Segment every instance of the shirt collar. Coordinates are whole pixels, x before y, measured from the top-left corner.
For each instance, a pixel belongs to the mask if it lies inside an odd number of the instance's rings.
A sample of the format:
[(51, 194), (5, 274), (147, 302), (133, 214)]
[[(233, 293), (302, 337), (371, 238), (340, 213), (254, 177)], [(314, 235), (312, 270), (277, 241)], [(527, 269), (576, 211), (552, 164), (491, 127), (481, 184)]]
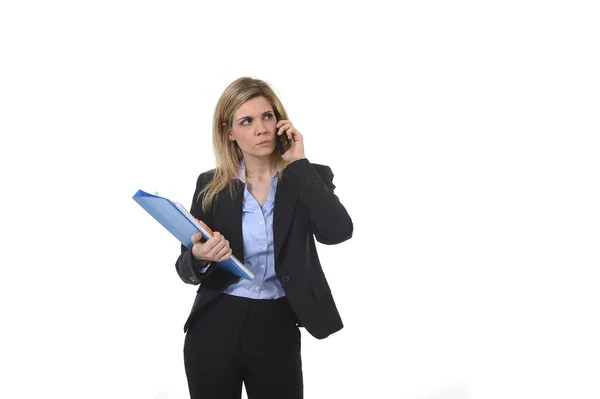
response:
[[(238, 172), (236, 176), (236, 178), (240, 180), (244, 183), (246, 183), (245, 162), (245, 161), (243, 158), (240, 162), (240, 166)], [(277, 171), (271, 178), (271, 180), (277, 175)], [(279, 171), (283, 170), (279, 167), (278, 170)]]

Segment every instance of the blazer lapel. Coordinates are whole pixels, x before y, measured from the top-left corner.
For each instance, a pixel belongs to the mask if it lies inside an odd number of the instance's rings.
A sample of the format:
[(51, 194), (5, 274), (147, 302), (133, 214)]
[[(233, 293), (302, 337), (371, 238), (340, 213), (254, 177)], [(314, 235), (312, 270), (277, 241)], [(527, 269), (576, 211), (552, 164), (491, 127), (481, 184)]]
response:
[(288, 233), (292, 218), (298, 199), (298, 195), (294, 192), (293, 188), (286, 178), (284, 178), (278, 183), (275, 198), (273, 222), (274, 252), (275, 266), (276, 269), (280, 268), (277, 260)]
[(235, 198), (231, 198), (227, 190), (223, 191), (218, 199), (219, 214), (223, 221), (224, 230), (223, 235), (229, 240), (233, 255), (237, 257), (240, 262), (244, 263), (244, 253), (242, 227), (242, 215), (244, 192), (244, 183), (236, 179), (236, 193)]
[[(222, 191), (217, 199), (217, 209), (216, 213), (220, 221), (219, 225), (222, 227), (221, 232), (229, 241), (232, 253), (241, 263), (244, 263), (244, 253), (242, 227), (242, 215), (244, 191), (244, 183), (236, 179), (236, 197), (232, 199), (227, 189)], [(233, 274), (229, 274), (224, 280), (224, 288), (239, 281), (242, 278)]]

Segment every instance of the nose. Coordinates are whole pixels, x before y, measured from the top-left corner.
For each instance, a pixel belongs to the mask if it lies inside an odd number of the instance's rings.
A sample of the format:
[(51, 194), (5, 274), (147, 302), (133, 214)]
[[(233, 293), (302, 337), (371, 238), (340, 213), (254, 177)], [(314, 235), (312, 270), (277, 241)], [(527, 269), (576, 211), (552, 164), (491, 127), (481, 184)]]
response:
[(256, 124), (256, 133), (260, 135), (261, 134), (266, 134), (268, 131), (266, 127), (266, 123), (263, 121), (258, 121)]

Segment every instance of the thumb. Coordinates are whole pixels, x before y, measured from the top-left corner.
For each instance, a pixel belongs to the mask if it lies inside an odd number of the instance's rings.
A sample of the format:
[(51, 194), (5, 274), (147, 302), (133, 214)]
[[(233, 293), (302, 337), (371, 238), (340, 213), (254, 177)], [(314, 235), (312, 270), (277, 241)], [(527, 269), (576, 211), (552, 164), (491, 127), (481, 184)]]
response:
[(200, 233), (196, 233), (191, 237), (191, 241), (195, 244), (200, 243), (200, 242), (202, 235)]

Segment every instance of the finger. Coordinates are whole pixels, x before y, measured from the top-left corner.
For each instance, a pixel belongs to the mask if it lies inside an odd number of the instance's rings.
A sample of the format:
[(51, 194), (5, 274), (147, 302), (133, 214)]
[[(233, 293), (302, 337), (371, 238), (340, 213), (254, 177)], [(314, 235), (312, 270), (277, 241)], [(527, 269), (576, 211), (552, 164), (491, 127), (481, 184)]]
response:
[(219, 253), (224, 252), (227, 248), (228, 250), (229, 246), (228, 242), (222, 235), (220, 241), (215, 244), (215, 245), (211, 250), (211, 254), (213, 254), (215, 258), (218, 257)]
[(201, 242), (202, 237), (201, 233), (195, 233), (191, 238), (191, 240), (193, 244), (197, 244)]
[(232, 249), (229, 249), (225, 255), (219, 259), (219, 262), (226, 260), (232, 256)]
[[(290, 122), (288, 121), (280, 121), (280, 125), (279, 123), (276, 127), (278, 128), (278, 132), (281, 132), (285, 130), (287, 126), (292, 126)], [(282, 122), (284, 123), (281, 123)]]
[(292, 126), (291, 128), (287, 130), (286, 134), (288, 135), (288, 139), (290, 139), (291, 140), (293, 135), (295, 131), (295, 130)]
[(224, 247), (216, 253), (214, 257), (215, 259), (219, 259), (219, 261), (223, 260), (222, 258), (228, 254), (231, 250), (232, 249), (228, 247)]
[(220, 260), (223, 256), (227, 254), (227, 252), (231, 249), (228, 247), (223, 247), (221, 248), (217, 248), (213, 250), (209, 253), (207, 257), (216, 261), (220, 261)]
[(212, 237), (211, 237), (209, 241), (210, 241), (211, 239), (214, 244), (218, 244), (221, 241), (222, 237), (221, 233), (217, 232), (214, 232)]
[(283, 126), (280, 130), (282, 131), (277, 135), (283, 135), (285, 134), (287, 136), (288, 140), (291, 139), (290, 132), (289, 134), (290, 125), (285, 125), (287, 126)]
[(218, 245), (221, 240), (222, 235), (221, 237), (220, 233), (213, 233), (213, 236), (208, 239), (204, 244), (206, 249), (206, 252), (209, 253)]

